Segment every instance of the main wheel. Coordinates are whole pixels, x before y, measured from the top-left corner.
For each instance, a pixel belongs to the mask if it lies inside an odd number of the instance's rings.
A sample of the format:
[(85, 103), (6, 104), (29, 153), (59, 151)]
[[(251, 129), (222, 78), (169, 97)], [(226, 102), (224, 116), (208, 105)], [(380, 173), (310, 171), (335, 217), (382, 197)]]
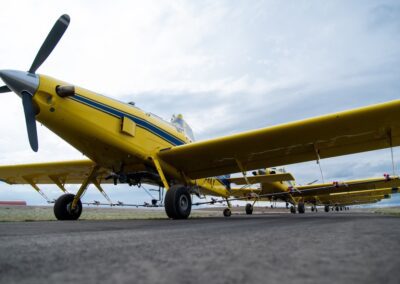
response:
[(231, 212), (230, 208), (225, 208), (223, 211), (223, 215), (226, 217), (230, 217), (232, 213)]
[(314, 212), (314, 206), (312, 206), (311, 209), (312, 212)]
[(327, 205), (325, 205), (324, 210), (325, 212), (329, 212), (330, 210), (329, 206)]
[(253, 212), (253, 208), (252, 204), (248, 203), (249, 204), (246, 204), (245, 210), (247, 215), (251, 215)]
[(303, 214), (305, 213), (305, 204), (303, 202), (299, 202), (298, 205), (298, 213)]
[(75, 195), (71, 194), (64, 194), (57, 199), (54, 205), (54, 211), (55, 217), (59, 220), (77, 220), (80, 216), (82, 212), (82, 204), (80, 200), (79, 199), (75, 209), (71, 208)]
[(181, 186), (172, 186), (167, 192), (165, 196), (165, 211), (169, 218), (176, 219), (187, 219), (191, 213), (191, 209), (192, 203), (190, 195), (186, 187), (179, 185)]
[(290, 211), (293, 215), (294, 214), (296, 213), (296, 209), (295, 206), (291, 205), (293, 206), (290, 206)]

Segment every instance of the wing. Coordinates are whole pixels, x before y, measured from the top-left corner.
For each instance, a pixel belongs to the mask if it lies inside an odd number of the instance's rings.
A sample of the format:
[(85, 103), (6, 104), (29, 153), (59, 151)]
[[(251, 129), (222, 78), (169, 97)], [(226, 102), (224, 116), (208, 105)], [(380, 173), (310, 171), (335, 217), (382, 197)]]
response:
[(396, 176), (394, 177), (386, 178), (374, 178), (355, 180), (330, 184), (320, 184), (301, 186), (297, 186), (292, 192), (293, 196), (309, 196), (336, 195), (340, 196), (341, 193), (361, 192), (366, 194), (367, 191), (370, 191), (390, 188), (393, 192), (397, 192), (400, 185), (400, 178)]
[(252, 189), (254, 188), (231, 188), (231, 195), (235, 197), (248, 197), (255, 193), (257, 194), (259, 198), (265, 198), (276, 197), (284, 199), (290, 196), (297, 198), (299, 197), (308, 198), (321, 198), (331, 196), (335, 196), (338, 198), (343, 198), (347, 197), (349, 198), (357, 196), (369, 196), (377, 194), (385, 195), (392, 193), (397, 193), (400, 185), (400, 177), (387, 177), (383, 178), (373, 178), (356, 180), (327, 184), (320, 184), (301, 186), (297, 186), (294, 188), (290, 188), (286, 191), (282, 191), (263, 194), (260, 188)]
[[(41, 163), (5, 166), (0, 166), (0, 180), (9, 184), (53, 184), (57, 183), (66, 184), (81, 184), (90, 171), (94, 164), (91, 160), (82, 160), (80, 161), (69, 161), (57, 162)], [(110, 174), (110, 171), (105, 169), (100, 169), (98, 179), (102, 179), (102, 183), (113, 183), (112, 179), (105, 181), (105, 177)]]
[(400, 100), (371, 106), (332, 114), (275, 126), (225, 137), (198, 142), (161, 150), (159, 154), (160, 159), (180, 170), (193, 179), (220, 175), (242, 171), (246, 171), (261, 168), (272, 167), (302, 162), (354, 153), (379, 149), (400, 145)]

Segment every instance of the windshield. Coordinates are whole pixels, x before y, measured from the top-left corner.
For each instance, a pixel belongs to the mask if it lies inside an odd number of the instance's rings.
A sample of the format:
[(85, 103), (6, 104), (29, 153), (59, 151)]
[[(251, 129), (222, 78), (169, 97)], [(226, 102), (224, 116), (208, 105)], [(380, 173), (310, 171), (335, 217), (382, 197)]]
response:
[(195, 141), (194, 135), (192, 130), (188, 124), (186, 123), (181, 114), (176, 115), (178, 116), (173, 115), (171, 119), (171, 123), (175, 126), (180, 130), (184, 132), (184, 133), (191, 141)]

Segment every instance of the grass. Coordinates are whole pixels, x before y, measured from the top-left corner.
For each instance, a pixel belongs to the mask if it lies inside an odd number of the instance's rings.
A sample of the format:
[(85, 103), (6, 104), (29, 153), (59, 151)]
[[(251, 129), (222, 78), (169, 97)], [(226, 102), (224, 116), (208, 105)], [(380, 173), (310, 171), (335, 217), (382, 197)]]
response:
[(388, 215), (399, 216), (400, 218), (400, 207), (387, 207), (385, 208), (378, 208), (373, 210), (374, 213), (379, 214)]
[[(84, 207), (80, 220), (117, 220), (140, 219), (166, 219), (167, 217), (163, 208), (113, 208), (91, 207)], [(53, 212), (53, 207), (49, 206), (0, 206), (0, 222), (16, 222), (21, 221), (21, 222), (44, 221), (55, 221), (56, 219)], [(194, 210), (190, 216), (194, 218), (216, 216), (215, 212)]]
[[(84, 207), (80, 220), (116, 220), (151, 219), (166, 219), (167, 217), (163, 208), (138, 208), (92, 207)], [(52, 206), (0, 206), (0, 222), (23, 222), (46, 221), (55, 221), (55, 219)], [(208, 217), (221, 217), (223, 208), (219, 207), (217, 208), (213, 208), (192, 210), (191, 218)], [(365, 209), (361, 209), (353, 210), (353, 212), (369, 212), (386, 215), (400, 216), (400, 207), (385, 207), (387, 208)], [(255, 207), (255, 213), (267, 214), (276, 213), (280, 214), (284, 213), (288, 213), (286, 209), (279, 208), (277, 209), (260, 208)], [(233, 214), (244, 214), (244, 211), (243, 207), (236, 208), (232, 208)]]

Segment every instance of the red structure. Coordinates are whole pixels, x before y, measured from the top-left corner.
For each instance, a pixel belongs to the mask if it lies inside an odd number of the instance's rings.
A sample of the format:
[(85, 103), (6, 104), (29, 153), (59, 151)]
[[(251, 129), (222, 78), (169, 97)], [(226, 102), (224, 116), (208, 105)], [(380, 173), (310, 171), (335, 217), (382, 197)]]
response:
[(26, 201), (0, 201), (0, 206), (25, 206), (27, 205)]

